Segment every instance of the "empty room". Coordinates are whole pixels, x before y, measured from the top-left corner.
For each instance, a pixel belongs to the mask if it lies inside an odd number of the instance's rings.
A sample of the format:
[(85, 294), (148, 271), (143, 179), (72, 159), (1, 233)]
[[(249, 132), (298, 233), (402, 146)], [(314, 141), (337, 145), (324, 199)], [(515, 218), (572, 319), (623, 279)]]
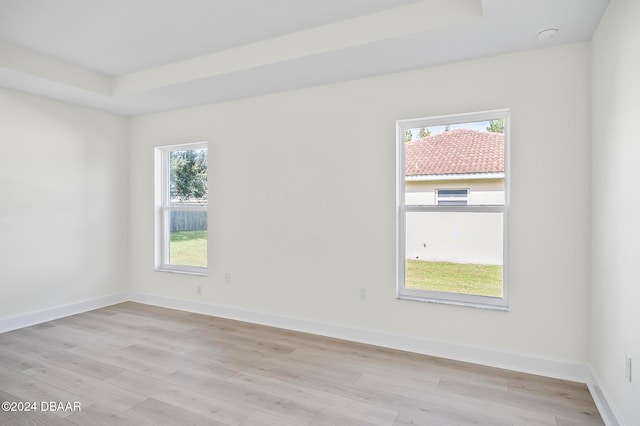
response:
[(0, 421), (0, 425), (640, 425), (640, 282), (638, 278), (640, 182), (640, 1), (634, 0), (273, 0), (0, 0)]

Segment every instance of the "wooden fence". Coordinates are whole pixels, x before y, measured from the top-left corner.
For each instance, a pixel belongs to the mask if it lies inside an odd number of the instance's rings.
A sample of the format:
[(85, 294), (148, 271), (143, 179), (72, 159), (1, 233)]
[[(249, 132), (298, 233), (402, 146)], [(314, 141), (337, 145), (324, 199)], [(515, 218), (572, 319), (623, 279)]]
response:
[(171, 219), (170, 221), (171, 227), (170, 231), (175, 232), (173, 231), (207, 230), (207, 211), (171, 211)]

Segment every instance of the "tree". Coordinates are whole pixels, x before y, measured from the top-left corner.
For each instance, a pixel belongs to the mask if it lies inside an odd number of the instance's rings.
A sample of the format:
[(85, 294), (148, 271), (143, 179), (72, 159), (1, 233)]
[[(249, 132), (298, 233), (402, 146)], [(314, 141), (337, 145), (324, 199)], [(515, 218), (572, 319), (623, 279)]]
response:
[(170, 161), (170, 195), (172, 200), (176, 198), (182, 202), (191, 200), (201, 202), (207, 200), (207, 149), (196, 150), (177, 151), (171, 152)]
[(405, 133), (405, 142), (409, 142), (411, 141), (413, 136), (411, 130), (406, 130)]
[(499, 119), (495, 120), (491, 120), (488, 125), (486, 129), (487, 131), (497, 133), (504, 133), (504, 119)]
[(420, 127), (419, 134), (420, 138), (422, 138), (426, 137), (431, 136), (431, 133), (429, 129), (425, 129), (423, 126), (421, 129)]

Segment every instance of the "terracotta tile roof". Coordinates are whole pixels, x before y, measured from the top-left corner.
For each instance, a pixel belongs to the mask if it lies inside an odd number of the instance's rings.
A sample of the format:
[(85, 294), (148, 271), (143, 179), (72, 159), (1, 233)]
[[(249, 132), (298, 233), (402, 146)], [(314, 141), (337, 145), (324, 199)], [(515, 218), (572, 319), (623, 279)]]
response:
[(492, 132), (461, 129), (457, 129), (405, 143), (405, 176), (457, 174), (488, 173), (495, 173), (504, 172), (504, 135)]

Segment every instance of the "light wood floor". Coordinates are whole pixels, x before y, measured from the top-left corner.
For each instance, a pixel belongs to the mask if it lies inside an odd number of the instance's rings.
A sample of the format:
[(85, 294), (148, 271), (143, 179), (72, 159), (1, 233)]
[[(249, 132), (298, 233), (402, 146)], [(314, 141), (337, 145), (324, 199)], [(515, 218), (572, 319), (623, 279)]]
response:
[(0, 335), (0, 401), (33, 401), (40, 410), (42, 401), (81, 402), (81, 411), (33, 412), (0, 412), (0, 424), (13, 425), (264, 425), (543, 425), (561, 426), (603, 424), (585, 385), (364, 345), (234, 321), (131, 303), (117, 305), (6, 333)]

